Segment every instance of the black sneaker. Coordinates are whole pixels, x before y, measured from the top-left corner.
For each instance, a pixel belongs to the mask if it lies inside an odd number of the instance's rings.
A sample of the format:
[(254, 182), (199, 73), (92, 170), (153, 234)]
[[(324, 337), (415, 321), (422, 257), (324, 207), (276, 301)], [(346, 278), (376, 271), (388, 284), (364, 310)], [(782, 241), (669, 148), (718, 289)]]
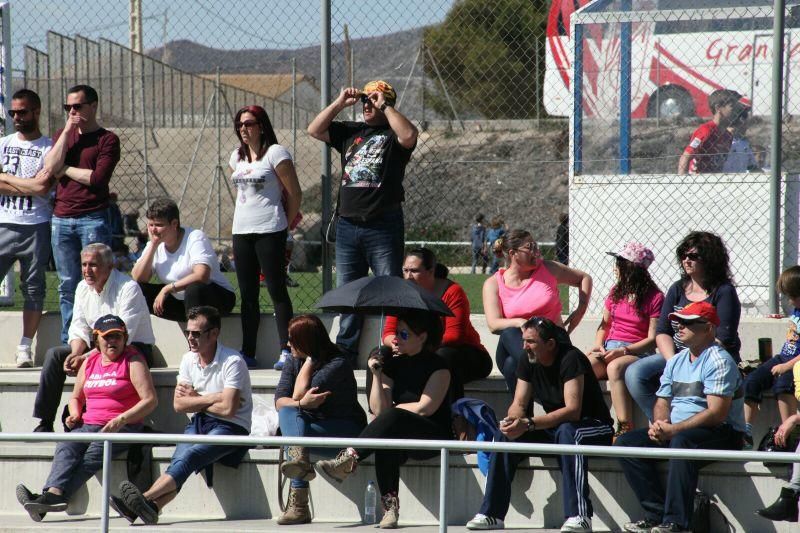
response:
[(24, 484), (18, 484), (16, 488), (16, 497), (18, 501), (26, 510), (33, 521), (40, 522), (47, 513), (40, 513), (29, 510), (25, 506), (32, 501), (39, 498), (41, 495), (32, 493)]
[(24, 507), (32, 517), (32, 513), (62, 512), (66, 510), (68, 503), (66, 498), (62, 495), (57, 495), (53, 493), (45, 491), (43, 494), (25, 504)]
[(681, 526), (675, 523), (663, 523), (651, 529), (651, 533), (691, 533), (691, 530), (685, 529)]
[(44, 422), (40, 422), (33, 431), (34, 433), (39, 432), (54, 432), (54, 428), (52, 423), (49, 424)]
[(631, 533), (650, 533), (653, 527), (657, 526), (659, 522), (652, 520), (646, 519), (642, 519), (637, 521), (625, 523), (623, 527), (623, 531)]
[(135, 485), (129, 481), (122, 481), (119, 487), (121, 498), (127, 508), (129, 509), (146, 524), (151, 525), (158, 523), (158, 510), (154, 503), (146, 499)]
[(116, 511), (120, 516), (126, 519), (129, 523), (133, 524), (138, 517), (131, 509), (127, 507), (122, 499), (118, 497), (111, 495), (109, 498), (109, 503), (110, 507)]

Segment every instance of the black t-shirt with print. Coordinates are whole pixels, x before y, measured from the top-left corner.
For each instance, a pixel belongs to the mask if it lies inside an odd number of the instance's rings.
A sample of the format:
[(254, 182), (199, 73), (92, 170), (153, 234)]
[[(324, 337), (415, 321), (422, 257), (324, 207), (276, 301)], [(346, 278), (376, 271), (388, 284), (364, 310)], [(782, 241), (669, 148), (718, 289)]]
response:
[[(398, 355), (385, 360), (383, 373), (393, 381), (392, 394), (392, 401), (394, 405), (405, 403), (411, 403), (419, 401), (429, 379), (434, 372), (448, 368), (446, 361), (433, 352), (423, 351), (415, 355)], [(451, 423), (450, 406), (448, 402), (449, 394), (446, 392), (440, 406), (429, 418), (445, 428), (450, 427)]]
[(562, 346), (552, 365), (545, 366), (537, 362), (530, 362), (527, 356), (521, 357), (517, 369), (517, 377), (522, 380), (531, 383), (533, 391), (532, 400), (541, 404), (545, 412), (549, 413), (558, 409), (565, 407), (564, 396), (564, 383), (579, 376), (584, 375), (584, 383), (580, 417), (597, 419), (611, 424), (612, 420), (597, 380), (586, 356), (573, 346)]
[(341, 156), (342, 173), (339, 206), (340, 216), (367, 219), (373, 218), (386, 208), (394, 204), (398, 204), (404, 200), (404, 190), (402, 184), (406, 166), (413, 151), (400, 145), (394, 132), (387, 124), (372, 127), (362, 122), (345, 122), (333, 121), (329, 128), (330, 146), (340, 152)]

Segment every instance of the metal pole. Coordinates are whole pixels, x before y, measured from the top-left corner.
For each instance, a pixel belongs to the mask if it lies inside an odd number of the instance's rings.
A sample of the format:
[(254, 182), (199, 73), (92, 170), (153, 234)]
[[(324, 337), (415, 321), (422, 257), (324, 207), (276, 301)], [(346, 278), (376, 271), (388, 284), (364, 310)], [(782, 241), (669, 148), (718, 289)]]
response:
[(112, 457), (112, 443), (107, 440), (103, 440), (103, 459), (102, 482), (101, 520), (101, 531), (107, 533), (109, 529), (109, 502), (111, 479)]
[[(351, 44), (349, 54), (350, 52), (350, 70), (349, 74), (351, 86), (355, 86), (355, 82), (354, 71), (355, 71), (354, 64), (354, 50)], [(356, 108), (359, 107), (354, 105), (351, 108), (352, 117), (351, 118), (352, 121), (356, 121), (357, 117), (356, 116)], [(402, 93), (401, 96), (402, 99)]]
[[(3, 79), (3, 88), (6, 93), (6, 102), (0, 102), (0, 105), (7, 103), (10, 104), (10, 96), (12, 92), (12, 75), (11, 52), (11, 46), (7, 45), (3, 47), (3, 64), (5, 69), (2, 73)], [(5, 4), (2, 20), (2, 34), (5, 43), (11, 43), (11, 36), (10, 13), (10, 4)], [(4, 133), (8, 133), (13, 131), (13, 120), (7, 112), (3, 111), (5, 121), (4, 124)]]
[[(619, 154), (619, 174), (630, 174), (631, 166), (630, 156), (631, 142), (631, 84), (632, 70), (631, 63), (632, 41), (632, 22), (623, 22), (621, 26), (620, 61), (620, 111), (619, 134), (620, 139)], [(631, 0), (622, 0), (622, 10), (631, 11)]]
[(443, 447), (440, 451), (440, 483), (439, 506), (439, 529), (440, 533), (446, 533), (448, 521), (447, 516), (447, 497), (449, 452)]
[(296, 160), (297, 156), (296, 148), (297, 134), (297, 112), (296, 89), (296, 58), (292, 57), (292, 81), (291, 104), (291, 118), (292, 140), (292, 155)]
[[(331, 0), (321, 0), (320, 4), (321, 22), (321, 41), (320, 45), (321, 61), (320, 83), (321, 93), (320, 109), (326, 108), (329, 104), (331, 96), (330, 86), (331, 62), (330, 48), (331, 32)], [(322, 197), (322, 219), (323, 229), (331, 219), (331, 205), (332, 201), (330, 168), (331, 156), (328, 146), (323, 143), (321, 150), (321, 175)], [(322, 287), (324, 293), (332, 289), (332, 274), (331, 251), (326, 239), (322, 239)]]
[(784, 31), (785, 0), (774, 0), (773, 53), (772, 94), (772, 119), (770, 177), (769, 267), (769, 281), (768, 288), (770, 313), (780, 313), (780, 300), (775, 289), (780, 270), (780, 187), (782, 160), (782, 127), (783, 107), (782, 88), (783, 90)]
[(217, 162), (215, 170), (215, 180), (217, 188), (217, 244), (221, 239), (221, 159), (220, 155), (221, 149), (221, 129), (220, 124), (221, 120), (220, 113), (220, 69), (218, 65), (216, 69), (215, 106), (215, 116), (216, 136), (217, 140), (216, 147), (216, 154)]
[(582, 172), (582, 92), (583, 66), (583, 42), (582, 35), (584, 26), (573, 23), (574, 52), (573, 63), (574, 67), (573, 84), (573, 114), (572, 118), (573, 130), (572, 134), (573, 142), (573, 176)]
[[(144, 71), (144, 55), (140, 55), (141, 76), (140, 77), (141, 101), (140, 105), (142, 114), (141, 121), (142, 125), (141, 129), (143, 146), (143, 161), (144, 183), (145, 206), (145, 210), (149, 208), (149, 170), (148, 149), (146, 123), (146, 105)], [(131, 73), (133, 77), (133, 69)]]

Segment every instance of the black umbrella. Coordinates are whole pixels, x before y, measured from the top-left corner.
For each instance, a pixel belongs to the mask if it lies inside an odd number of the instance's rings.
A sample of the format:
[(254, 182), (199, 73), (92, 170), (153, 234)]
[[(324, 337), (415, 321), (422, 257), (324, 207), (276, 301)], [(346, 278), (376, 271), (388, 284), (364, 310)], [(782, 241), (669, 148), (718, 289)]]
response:
[(440, 298), (420, 287), (414, 283), (395, 276), (371, 276), (358, 279), (328, 292), (317, 302), (316, 307), (329, 311), (343, 313), (390, 315), (397, 315), (410, 310), (422, 310), (445, 316), (454, 316), (449, 308)]

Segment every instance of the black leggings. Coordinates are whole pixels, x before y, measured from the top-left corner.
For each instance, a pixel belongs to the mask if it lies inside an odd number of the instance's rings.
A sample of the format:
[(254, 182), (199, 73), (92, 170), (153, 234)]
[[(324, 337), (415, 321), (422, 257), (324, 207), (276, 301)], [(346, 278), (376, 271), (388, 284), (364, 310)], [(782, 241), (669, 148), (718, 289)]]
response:
[(287, 290), (286, 279), (285, 257), (287, 229), (275, 233), (253, 234), (234, 234), (232, 239), (237, 278), (239, 283), (241, 304), (242, 346), (241, 353), (246, 356), (255, 357), (257, 338), (261, 314), (259, 300), (260, 285), (259, 274), (263, 272), (270, 297), (274, 305), (278, 335), (281, 349), (286, 348), (288, 341), (288, 324), (293, 315), (293, 306)]
[[(399, 408), (393, 407), (379, 414), (361, 433), (358, 438), (411, 439), (438, 440), (449, 440), (453, 438), (451, 427), (443, 427), (433, 420)], [(376, 476), (381, 495), (398, 492), (400, 467), (409, 459), (428, 459), (439, 455), (439, 450), (375, 450), (358, 448), (356, 451), (361, 461), (375, 452), (375, 464)]]
[[(160, 317), (172, 321), (187, 321), (186, 314), (193, 306), (207, 305), (215, 307), (222, 316), (229, 315), (235, 304), (235, 293), (213, 282), (206, 284), (197, 282), (191, 284), (184, 289), (185, 296), (183, 300), (179, 300), (169, 293), (164, 300), (163, 313)], [(149, 311), (153, 315), (153, 303), (160, 291), (164, 288), (165, 284), (155, 283), (138, 283), (147, 302)]]
[(492, 369), (492, 361), (490, 356), (486, 351), (472, 345), (460, 345), (456, 346), (448, 345), (437, 348), (436, 353), (446, 361), (451, 372), (451, 402), (464, 397), (464, 384), (487, 377)]

